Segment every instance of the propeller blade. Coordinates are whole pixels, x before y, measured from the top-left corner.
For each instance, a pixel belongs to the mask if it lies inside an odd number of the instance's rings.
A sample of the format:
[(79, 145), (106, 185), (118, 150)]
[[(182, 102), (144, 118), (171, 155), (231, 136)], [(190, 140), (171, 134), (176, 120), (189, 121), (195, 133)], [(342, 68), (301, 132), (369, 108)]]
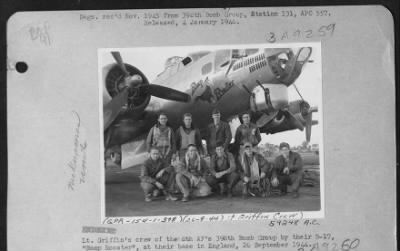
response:
[(107, 104), (104, 107), (103, 121), (104, 125), (104, 131), (109, 127), (118, 115), (122, 107), (127, 103), (128, 93), (129, 88), (126, 88), (116, 96)]
[(186, 93), (170, 88), (163, 86), (152, 84), (148, 84), (150, 85), (141, 85), (140, 87), (140, 91), (146, 93), (144, 94), (155, 96), (164, 99), (176, 101), (181, 102), (186, 102), (190, 101), (190, 95)]
[(257, 127), (261, 128), (262, 127), (268, 123), (273, 119), (275, 118), (278, 112), (277, 110), (276, 112), (269, 115), (268, 116), (265, 112), (256, 122)]
[(318, 112), (318, 107), (314, 106), (316, 107), (310, 107), (308, 111), (308, 113)]
[(126, 68), (126, 67), (119, 52), (111, 52), (112, 55), (123, 72), (124, 72), (126, 78), (127, 77), (130, 75), (130, 74)]
[(312, 113), (308, 113), (305, 118), (306, 122), (306, 131), (305, 129), (306, 135), (306, 141), (309, 142), (310, 142), (311, 135), (312, 121)]

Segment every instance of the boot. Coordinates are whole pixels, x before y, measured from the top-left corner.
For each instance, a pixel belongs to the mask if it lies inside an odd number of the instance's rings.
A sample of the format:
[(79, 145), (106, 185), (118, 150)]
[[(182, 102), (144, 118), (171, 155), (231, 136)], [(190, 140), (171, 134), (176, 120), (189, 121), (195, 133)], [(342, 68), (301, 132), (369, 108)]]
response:
[(227, 190), (227, 196), (228, 198), (232, 198), (233, 197), (232, 192), (232, 188), (229, 184)]
[(219, 191), (221, 196), (224, 194), (225, 190), (225, 184), (223, 183), (219, 183)]
[(174, 196), (170, 193), (166, 193), (166, 195), (165, 200), (169, 200), (174, 201), (178, 200), (178, 198)]
[(243, 184), (242, 194), (242, 198), (245, 199), (248, 197), (248, 193), (247, 184)]
[(151, 202), (152, 201), (151, 194), (149, 194), (145, 196), (145, 202)]

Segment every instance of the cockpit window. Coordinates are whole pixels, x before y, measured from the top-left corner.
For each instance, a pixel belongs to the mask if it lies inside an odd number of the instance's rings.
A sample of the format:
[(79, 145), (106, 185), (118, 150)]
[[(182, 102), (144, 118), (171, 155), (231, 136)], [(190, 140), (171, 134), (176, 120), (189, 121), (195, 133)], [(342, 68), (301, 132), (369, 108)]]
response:
[(293, 52), (289, 50), (285, 50), (287, 51), (283, 51), (278, 54), (273, 55), (269, 57), (268, 58), (269, 64), (273, 72), (278, 79), (282, 79), (286, 77), (288, 73), (289, 68), (290, 68), (289, 64), (291, 59), (293, 56)]
[(169, 58), (165, 61), (164, 68), (164, 69), (168, 69), (167, 68), (177, 64), (182, 60), (182, 58), (178, 56), (174, 56)]
[(192, 59), (189, 57), (187, 57), (182, 60), (183, 65), (185, 65), (185, 66), (191, 62), (192, 62)]
[(296, 54), (290, 49), (279, 52), (267, 58), (271, 69), (274, 74), (282, 83), (289, 84), (293, 83), (300, 74), (303, 66), (309, 59), (311, 55), (312, 49), (311, 47), (304, 47), (299, 49)]

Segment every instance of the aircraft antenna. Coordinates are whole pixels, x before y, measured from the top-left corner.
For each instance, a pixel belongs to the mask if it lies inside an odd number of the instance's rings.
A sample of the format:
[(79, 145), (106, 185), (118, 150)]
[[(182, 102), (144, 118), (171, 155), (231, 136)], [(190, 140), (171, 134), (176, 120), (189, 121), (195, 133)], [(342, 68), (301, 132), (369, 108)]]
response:
[(302, 100), (303, 102), (304, 100), (296, 85), (293, 83), (293, 85), (295, 88), (297, 92)]

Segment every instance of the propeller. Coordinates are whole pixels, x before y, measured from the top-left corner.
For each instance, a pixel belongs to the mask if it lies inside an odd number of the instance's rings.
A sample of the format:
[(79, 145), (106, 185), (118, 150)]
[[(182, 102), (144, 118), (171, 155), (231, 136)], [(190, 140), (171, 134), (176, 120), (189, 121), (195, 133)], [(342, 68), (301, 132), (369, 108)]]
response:
[(128, 96), (129, 89), (127, 88), (126, 88), (116, 96), (107, 104), (104, 107), (104, 113), (103, 117), (104, 129), (105, 130), (108, 128), (118, 115), (122, 107), (126, 104)]
[(131, 98), (139, 97), (142, 93), (147, 96), (153, 96), (168, 100), (176, 101), (181, 102), (186, 102), (190, 101), (190, 95), (186, 93), (175, 90), (161, 85), (149, 84), (143, 81), (143, 78), (139, 75), (131, 75), (126, 66), (119, 52), (111, 52), (111, 53), (120, 69), (122, 70), (124, 77), (122, 89), (109, 103), (104, 106), (104, 130), (106, 130), (113, 122), (117, 117), (121, 110), (128, 102), (128, 98), (132, 96)]
[(126, 78), (127, 77), (131, 75), (130, 74), (126, 68), (126, 67), (119, 52), (111, 52), (112, 55), (119, 66), (124, 73)]
[(309, 142), (311, 137), (311, 131), (312, 125), (316, 125), (316, 121), (312, 121), (312, 113), (317, 112), (318, 112), (318, 107), (310, 107), (309, 103), (302, 99), (303, 100), (299, 100), (291, 102), (289, 106), (290, 106), (286, 113), (291, 120), (291, 123), (295, 125), (295, 127), (302, 131), (303, 131), (305, 127), (306, 141)]
[(182, 92), (164, 86), (153, 84), (149, 84), (151, 85), (141, 85), (139, 88), (141, 92), (142, 90), (145, 94), (157, 97), (164, 99), (181, 102), (186, 102), (190, 101), (190, 97), (191, 96), (186, 93)]
[(305, 126), (306, 130), (305, 129), (306, 136), (306, 141), (309, 142), (310, 142), (311, 135), (312, 119), (312, 113), (310, 113), (305, 117), (306, 123), (306, 128)]
[(304, 117), (305, 119), (306, 137), (306, 141), (309, 142), (310, 142), (311, 134), (311, 129), (313, 124), (312, 115), (313, 112), (317, 112), (318, 110), (318, 108), (316, 107), (312, 107), (308, 109), (307, 113)]

